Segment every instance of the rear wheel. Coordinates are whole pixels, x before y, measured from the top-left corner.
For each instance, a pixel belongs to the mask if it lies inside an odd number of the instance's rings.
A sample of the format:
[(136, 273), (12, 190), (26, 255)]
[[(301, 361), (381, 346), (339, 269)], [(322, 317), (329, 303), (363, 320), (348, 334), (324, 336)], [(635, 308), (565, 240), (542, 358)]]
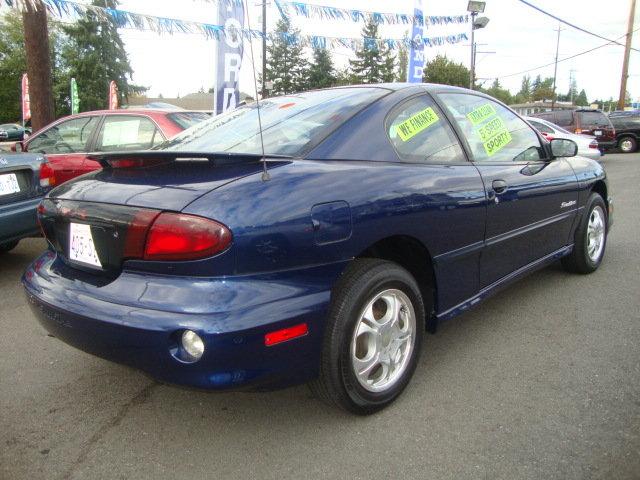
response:
[(336, 288), (326, 328), (322, 354), (320, 377), (311, 383), (311, 389), (320, 398), (329, 403), (358, 414), (370, 414), (382, 409), (394, 401), (407, 385), (416, 367), (423, 337), (425, 313), (419, 287), (410, 273), (395, 263), (376, 259), (356, 259), (345, 273)]
[(632, 137), (624, 137), (619, 140), (618, 145), (619, 148), (622, 153), (632, 153), (636, 151), (638, 147), (638, 144), (636, 139)]
[(18, 245), (19, 241), (20, 240), (16, 240), (12, 241), (3, 243), (0, 243), (0, 254), (8, 252), (13, 249)]
[(603, 199), (598, 193), (592, 193), (587, 203), (586, 213), (581, 220), (575, 234), (574, 248), (571, 254), (562, 259), (562, 263), (565, 269), (572, 272), (585, 274), (595, 271), (599, 266), (604, 255), (607, 237), (607, 209)]

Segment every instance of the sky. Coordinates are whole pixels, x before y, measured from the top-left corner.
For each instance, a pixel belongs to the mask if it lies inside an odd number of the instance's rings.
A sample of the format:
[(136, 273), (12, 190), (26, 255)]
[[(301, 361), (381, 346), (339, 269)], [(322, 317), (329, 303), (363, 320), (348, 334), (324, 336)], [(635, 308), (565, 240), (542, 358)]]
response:
[[(503, 86), (515, 93), (520, 89), (522, 74), (512, 74), (554, 62), (558, 22), (515, 0), (486, 0), (485, 16), (490, 20), (486, 28), (476, 31), (477, 53), (476, 77), (485, 80), (487, 88), (497, 76)], [(170, 97), (180, 96), (213, 86), (215, 75), (214, 53), (216, 40), (208, 40), (198, 34), (159, 34), (122, 28), (121, 32), (134, 72), (133, 83), (149, 87), (148, 95)], [(557, 76), (557, 90), (564, 94), (569, 90), (570, 75), (574, 76), (579, 90), (584, 88), (589, 100), (617, 98), (619, 92), (624, 46), (611, 45), (573, 59), (562, 60), (579, 52), (605, 44), (603, 40), (562, 25), (560, 35), (559, 60)], [(626, 34), (630, 0), (529, 0), (535, 5), (581, 27), (613, 40)], [(215, 24), (217, 2), (201, 0), (120, 0), (120, 9), (140, 13)], [(344, 21), (320, 21), (293, 15), (293, 25), (305, 34), (359, 37), (362, 24)], [(374, 11), (412, 13), (415, 0), (304, 0), (314, 4)], [(466, 13), (467, 0), (424, 0), (426, 15), (457, 15)], [(469, 67), (470, 43), (464, 41), (459, 44), (425, 49), (427, 59), (443, 54)], [(627, 89), (635, 101), (640, 100), (640, 52), (631, 51)], [(245, 53), (241, 72), (240, 89), (251, 94), (253, 90), (253, 75), (248, 41), (245, 41)], [(446, 26), (433, 26), (427, 32), (427, 36), (469, 33), (470, 24), (453, 24)], [(380, 27), (381, 36), (388, 38), (401, 38), (408, 29), (407, 25), (389, 26)], [(259, 28), (261, 7), (259, 0), (248, 0), (252, 28)], [(347, 48), (332, 50), (335, 64), (345, 66), (354, 53)], [(272, 0), (267, 7), (267, 29), (272, 29), (280, 15)], [(533, 78), (538, 74), (552, 78), (554, 66), (550, 66), (527, 73)], [(254, 46), (256, 69), (261, 67), (261, 41), (255, 40)], [(634, 34), (632, 46), (640, 50), (640, 30)], [(635, 28), (640, 28), (640, 6), (636, 9)]]

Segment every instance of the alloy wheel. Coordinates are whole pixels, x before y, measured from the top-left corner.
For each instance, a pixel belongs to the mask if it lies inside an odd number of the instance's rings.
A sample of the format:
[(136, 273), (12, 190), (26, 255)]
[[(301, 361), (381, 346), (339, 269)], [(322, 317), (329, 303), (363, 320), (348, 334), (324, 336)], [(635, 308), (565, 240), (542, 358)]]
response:
[(394, 386), (406, 370), (415, 344), (416, 318), (414, 308), (408, 296), (399, 289), (389, 289), (376, 294), (365, 306), (355, 327), (351, 343), (351, 357), (352, 367), (359, 384), (369, 392), (382, 392)]

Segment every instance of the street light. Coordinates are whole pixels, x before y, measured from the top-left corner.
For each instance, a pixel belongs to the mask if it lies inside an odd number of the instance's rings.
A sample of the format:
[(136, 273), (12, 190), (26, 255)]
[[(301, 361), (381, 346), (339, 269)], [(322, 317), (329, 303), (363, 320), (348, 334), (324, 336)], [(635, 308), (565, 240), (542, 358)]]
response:
[(488, 17), (477, 17), (478, 13), (483, 13), (487, 2), (471, 0), (468, 3), (467, 11), (471, 13), (471, 53), (470, 84), (469, 88), (474, 89), (475, 71), (475, 65), (476, 49), (474, 35), (476, 29), (485, 28), (489, 21)]

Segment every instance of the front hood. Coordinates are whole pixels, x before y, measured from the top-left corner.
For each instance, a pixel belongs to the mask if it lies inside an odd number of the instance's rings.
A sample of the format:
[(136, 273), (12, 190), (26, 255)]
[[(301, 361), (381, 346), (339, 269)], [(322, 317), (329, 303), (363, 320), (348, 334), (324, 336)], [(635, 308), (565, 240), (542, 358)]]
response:
[(225, 184), (243, 177), (260, 172), (264, 166), (259, 162), (244, 162), (215, 166), (207, 162), (174, 162), (169, 164), (137, 168), (107, 169), (90, 173), (63, 184), (52, 191), (49, 196), (56, 199), (105, 203), (179, 211), (201, 196)]

